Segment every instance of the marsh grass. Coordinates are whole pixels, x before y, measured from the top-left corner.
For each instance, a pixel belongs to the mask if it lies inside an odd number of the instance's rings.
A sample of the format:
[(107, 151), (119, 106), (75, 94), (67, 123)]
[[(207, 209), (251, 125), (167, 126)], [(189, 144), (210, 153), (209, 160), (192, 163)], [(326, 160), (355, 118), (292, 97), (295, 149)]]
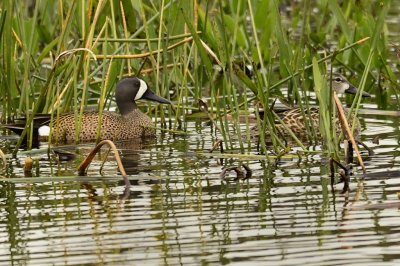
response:
[[(388, 60), (385, 20), (391, 1), (344, 1), (341, 6), (335, 1), (320, 0), (316, 1), (305, 0), (300, 3), (274, 0), (246, 1), (175, 1), (171, 0), (153, 1), (104, 0), (92, 1), (42, 1), (3, 0), (0, 4), (0, 39), (1, 43), (0, 82), (2, 122), (10, 122), (13, 117), (24, 115), (28, 118), (25, 134), (31, 139), (33, 118), (36, 113), (52, 113), (52, 124), (56, 125), (60, 114), (68, 111), (76, 114), (76, 128), (79, 133), (83, 112), (90, 106), (102, 111), (114, 106), (113, 97), (115, 81), (125, 75), (141, 75), (157, 93), (172, 100), (175, 108), (140, 103), (140, 107), (149, 112), (164, 127), (174, 130), (185, 129), (189, 110), (196, 110), (198, 99), (205, 98), (218, 131), (224, 140), (225, 149), (238, 149), (243, 153), (252, 150), (253, 141), (248, 133), (252, 125), (240, 122), (240, 113), (248, 116), (253, 113), (252, 107), (262, 106), (265, 111), (264, 120), (256, 114), (260, 135), (261, 152), (267, 156), (277, 155), (288, 147), (276, 130), (278, 119), (270, 107), (277, 98), (300, 107), (305, 118), (311, 103), (307, 96), (314, 86), (317, 91), (317, 101), (324, 109), (321, 124), (328, 153), (338, 154), (333, 134), (331, 99), (328, 83), (322, 77), (332, 69), (343, 69), (352, 77), (361, 76), (360, 89), (379, 78), (381, 72), (394, 83), (396, 76), (391, 72)], [(317, 143), (317, 131), (306, 121), (311, 143)], [(357, 95), (352, 108), (357, 111), (362, 99)], [(247, 75), (244, 65), (254, 66), (252, 75)], [(298, 146), (307, 152), (307, 144), (297, 141)], [(367, 37), (372, 37), (370, 41), (357, 42)], [(266, 145), (266, 139), (271, 140), (272, 146)], [(234, 121), (226, 119), (229, 113)]]

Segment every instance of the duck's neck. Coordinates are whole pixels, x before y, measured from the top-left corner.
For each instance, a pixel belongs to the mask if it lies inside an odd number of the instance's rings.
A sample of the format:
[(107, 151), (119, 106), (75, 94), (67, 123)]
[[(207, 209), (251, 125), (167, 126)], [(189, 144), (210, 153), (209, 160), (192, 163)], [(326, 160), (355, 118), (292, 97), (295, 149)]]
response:
[(135, 102), (129, 101), (120, 101), (116, 103), (121, 114), (122, 115), (124, 116), (129, 114), (138, 108)]

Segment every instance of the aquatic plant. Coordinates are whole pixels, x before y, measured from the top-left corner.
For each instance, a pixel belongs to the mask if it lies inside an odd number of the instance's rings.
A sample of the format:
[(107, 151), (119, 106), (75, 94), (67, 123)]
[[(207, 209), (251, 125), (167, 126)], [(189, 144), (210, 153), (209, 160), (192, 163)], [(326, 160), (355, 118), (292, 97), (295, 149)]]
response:
[[(0, 3), (0, 39), (1, 43), (0, 82), (2, 122), (7, 122), (22, 114), (28, 117), (26, 133), (32, 139), (32, 124), (35, 113), (51, 113), (54, 122), (60, 113), (68, 111), (77, 113), (76, 128), (80, 129), (80, 117), (88, 105), (100, 110), (113, 106), (113, 90), (116, 79), (122, 75), (143, 75), (159, 95), (169, 95), (175, 103), (175, 108), (157, 106), (152, 109), (147, 106), (162, 126), (175, 130), (186, 126), (180, 122), (192, 119), (189, 112), (198, 109), (198, 99), (202, 98), (207, 100), (208, 109), (223, 140), (226, 149), (253, 150), (248, 117), (254, 112), (252, 107), (264, 107), (264, 120), (255, 112), (260, 132), (268, 132), (268, 136), (261, 134), (260, 149), (265, 155), (277, 154), (288, 147), (275, 128), (277, 118), (270, 108), (277, 99), (290, 105), (299, 105), (305, 117), (310, 104), (316, 101), (308, 97), (317, 82), (313, 82), (311, 66), (314, 59), (318, 62), (322, 75), (334, 69), (346, 71), (356, 84), (360, 84), (361, 89), (371, 91), (375, 81), (383, 77), (390, 81), (395, 79), (388, 60), (385, 20), (391, 1), (345, 1), (340, 5), (335, 1), (322, 0), (297, 2), (272, 0), (252, 1), (181, 1), (165, 0), (157, 2), (149, 1), (104, 0), (92, 1), (23, 1), (5, 0)], [(316, 142), (316, 133), (312, 127), (307, 127), (307, 133), (311, 138), (311, 143)], [(324, 93), (316, 102), (329, 101), (330, 95)], [(355, 111), (360, 107), (360, 97), (356, 96), (354, 104)], [(372, 38), (361, 45), (356, 45), (358, 41), (368, 37)], [(306, 151), (307, 147), (298, 140), (298, 145)], [(396, 94), (396, 90), (391, 90), (386, 97)], [(271, 142), (271, 146), (266, 145), (266, 138)], [(327, 119), (333, 116), (331, 108)], [(239, 147), (235, 147), (237, 138)], [(244, 116), (245, 123), (240, 122)]]

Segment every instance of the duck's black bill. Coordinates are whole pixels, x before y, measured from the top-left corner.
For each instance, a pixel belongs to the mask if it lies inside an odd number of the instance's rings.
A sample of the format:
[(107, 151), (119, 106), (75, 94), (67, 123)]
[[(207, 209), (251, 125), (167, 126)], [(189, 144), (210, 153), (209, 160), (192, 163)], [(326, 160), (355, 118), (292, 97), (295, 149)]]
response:
[[(345, 89), (345, 93), (354, 94), (356, 94), (358, 90), (357, 88), (351, 85), (350, 86), (346, 91)], [(368, 93), (363, 91), (361, 95), (363, 97), (370, 97), (372, 96)]]
[(171, 104), (171, 102), (164, 98), (155, 94), (154, 92), (149, 89), (143, 94), (142, 99), (146, 99), (149, 100), (154, 101), (165, 104)]

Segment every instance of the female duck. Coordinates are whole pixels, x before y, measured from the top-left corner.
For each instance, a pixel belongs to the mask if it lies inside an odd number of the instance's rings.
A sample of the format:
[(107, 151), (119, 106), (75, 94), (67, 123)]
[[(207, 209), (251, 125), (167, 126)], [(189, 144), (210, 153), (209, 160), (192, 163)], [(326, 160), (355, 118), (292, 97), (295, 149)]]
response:
[[(317, 136), (321, 137), (319, 128), (320, 116), (320, 110), (316, 107), (312, 107), (305, 111), (307, 117), (304, 117), (300, 107), (296, 107), (285, 111), (278, 114), (279, 115), (284, 124), (299, 138), (303, 139), (307, 139), (310, 137), (306, 134), (310, 131), (306, 129), (307, 125), (312, 126), (314, 130), (317, 134)], [(357, 94), (357, 88), (352, 85), (346, 78), (339, 74), (336, 73), (332, 75), (332, 89), (338, 94), (348, 93), (351, 94)], [(356, 117), (355, 124), (354, 136), (357, 140), (360, 137), (361, 127), (358, 119)], [(337, 135), (341, 134), (342, 130), (338, 116), (334, 120), (335, 125), (334, 125)], [(276, 124), (276, 127), (280, 133), (284, 135), (288, 135), (285, 128), (282, 124)], [(257, 128), (253, 128), (252, 136), (259, 136)], [(371, 97), (368, 93), (362, 91), (362, 97)], [(353, 116), (349, 121), (351, 123), (353, 120)], [(307, 124), (305, 120), (310, 118), (307, 122)], [(350, 124), (350, 128), (352, 125)]]

